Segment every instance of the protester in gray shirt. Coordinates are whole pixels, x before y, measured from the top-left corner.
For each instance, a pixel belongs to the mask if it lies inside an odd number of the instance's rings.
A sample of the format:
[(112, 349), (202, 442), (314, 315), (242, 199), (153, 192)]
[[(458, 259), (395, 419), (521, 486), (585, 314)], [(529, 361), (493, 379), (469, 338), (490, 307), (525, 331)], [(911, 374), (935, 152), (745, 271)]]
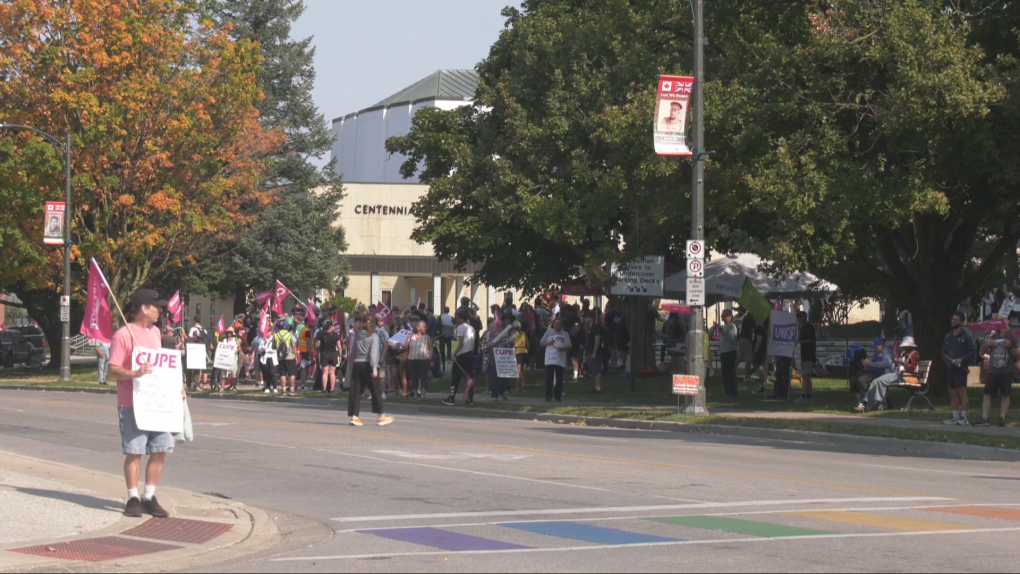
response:
[(363, 390), (368, 389), (371, 394), (373, 413), (380, 415), (377, 424), (382, 427), (393, 422), (393, 418), (384, 414), (380, 397), (380, 391), (377, 376), (379, 372), (380, 352), (380, 345), (379, 338), (376, 332), (376, 319), (374, 315), (365, 316), (358, 314), (355, 319), (356, 341), (353, 355), (353, 375), (350, 387), (348, 408), (351, 419), (350, 426), (364, 426), (359, 416)]
[(733, 312), (729, 308), (722, 312), (723, 325), (721, 329), (720, 355), (723, 383), (726, 396), (735, 397), (739, 395), (738, 391), (736, 370), (739, 339), (739, 331), (733, 320)]

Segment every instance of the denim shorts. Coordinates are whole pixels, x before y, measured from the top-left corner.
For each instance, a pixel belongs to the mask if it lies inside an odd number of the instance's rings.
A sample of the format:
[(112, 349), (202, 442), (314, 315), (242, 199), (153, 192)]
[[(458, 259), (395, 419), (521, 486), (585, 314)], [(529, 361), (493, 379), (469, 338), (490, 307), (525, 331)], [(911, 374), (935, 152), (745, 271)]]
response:
[(128, 455), (150, 455), (154, 453), (172, 453), (175, 445), (175, 440), (171, 433), (142, 431), (137, 428), (133, 408), (119, 407), (119, 417), (123, 454)]

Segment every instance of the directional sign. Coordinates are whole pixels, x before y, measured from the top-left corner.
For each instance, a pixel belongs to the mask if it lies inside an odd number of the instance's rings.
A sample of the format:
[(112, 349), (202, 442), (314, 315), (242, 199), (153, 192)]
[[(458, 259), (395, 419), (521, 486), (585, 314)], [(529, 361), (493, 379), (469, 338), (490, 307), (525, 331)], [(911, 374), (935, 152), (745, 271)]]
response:
[(613, 263), (611, 271), (615, 281), (611, 288), (610, 295), (635, 296), (643, 296), (661, 298), (663, 294), (664, 260), (663, 256), (650, 256), (626, 263)]
[(60, 322), (69, 322), (69, 306), (61, 306), (60, 309), (59, 318)]
[(687, 278), (686, 303), (691, 306), (705, 306), (705, 280), (698, 278)]
[(693, 277), (700, 278), (704, 277), (704, 260), (700, 259), (689, 259), (687, 262), (687, 277)]
[(693, 259), (704, 259), (705, 245), (703, 240), (687, 240), (687, 257)]

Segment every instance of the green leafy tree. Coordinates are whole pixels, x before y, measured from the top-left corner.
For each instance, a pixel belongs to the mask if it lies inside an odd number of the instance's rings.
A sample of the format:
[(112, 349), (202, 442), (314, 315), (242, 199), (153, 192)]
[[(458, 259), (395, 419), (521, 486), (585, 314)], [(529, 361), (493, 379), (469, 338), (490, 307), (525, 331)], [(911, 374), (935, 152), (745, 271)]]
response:
[(279, 279), (296, 291), (306, 294), (317, 288), (337, 288), (345, 285), (348, 266), (341, 254), (347, 249), (343, 228), (335, 225), (343, 195), (342, 182), (332, 163), (320, 169), (311, 162), (329, 152), (333, 138), (311, 97), (316, 73), (313, 64), (315, 51), (310, 38), (291, 40), (291, 26), (305, 11), (302, 0), (203, 0), (203, 10), (213, 21), (230, 26), (231, 38), (258, 42), (263, 59), (258, 81), (266, 97), (259, 105), (260, 121), (266, 128), (282, 129), (288, 137), (281, 151), (267, 159), (261, 184), (265, 189), (279, 189), (279, 201), (265, 208), (250, 228), (224, 239), (216, 257), (208, 259), (189, 279), (189, 285), (195, 290), (234, 295), (235, 313), (247, 310), (254, 292), (270, 287), (275, 279)]

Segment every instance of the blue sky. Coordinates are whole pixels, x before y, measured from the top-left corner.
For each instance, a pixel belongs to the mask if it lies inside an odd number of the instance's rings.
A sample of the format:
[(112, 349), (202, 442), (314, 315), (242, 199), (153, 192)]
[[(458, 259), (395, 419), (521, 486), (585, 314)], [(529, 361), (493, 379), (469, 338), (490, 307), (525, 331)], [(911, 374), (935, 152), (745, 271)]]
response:
[(372, 2), (360, 0), (305, 0), (306, 12), (294, 25), (291, 36), (299, 39), (312, 36), (316, 51), (315, 65), (317, 76), (313, 98), (327, 121), (368, 107), (442, 68), (471, 68), (488, 54), (489, 48), (504, 28), (504, 19), (500, 13), (504, 5), (515, 4), (514, 0), (387, 0)]

